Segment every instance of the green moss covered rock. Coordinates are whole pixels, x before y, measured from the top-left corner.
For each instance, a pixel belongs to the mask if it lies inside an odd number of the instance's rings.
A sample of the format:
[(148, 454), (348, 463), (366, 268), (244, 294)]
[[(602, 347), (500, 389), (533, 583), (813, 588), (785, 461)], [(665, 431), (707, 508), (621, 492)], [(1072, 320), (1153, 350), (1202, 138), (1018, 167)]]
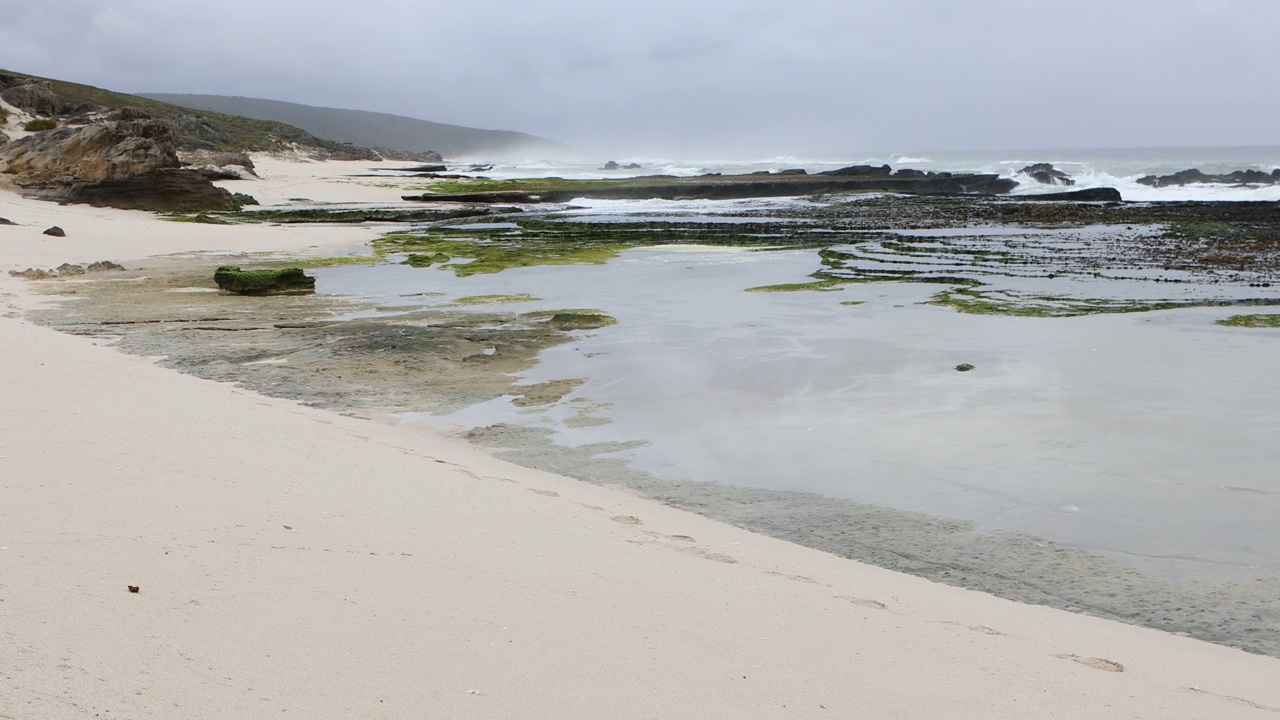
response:
[(305, 275), (304, 270), (298, 267), (274, 269), (244, 270), (236, 266), (223, 266), (218, 268), (214, 275), (214, 279), (219, 288), (232, 293), (246, 295), (255, 295), (314, 292), (315, 278)]

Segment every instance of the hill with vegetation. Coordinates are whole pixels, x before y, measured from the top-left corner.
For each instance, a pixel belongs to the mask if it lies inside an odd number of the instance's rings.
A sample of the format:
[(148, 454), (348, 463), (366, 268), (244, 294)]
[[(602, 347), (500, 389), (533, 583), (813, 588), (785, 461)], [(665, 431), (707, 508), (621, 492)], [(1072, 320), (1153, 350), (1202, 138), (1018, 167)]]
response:
[(572, 150), (561, 143), (520, 132), (479, 129), (435, 122), (405, 116), (346, 109), (319, 107), (287, 102), (230, 96), (144, 93), (145, 98), (190, 108), (283, 123), (301, 128), (318, 137), (332, 141), (411, 152), (436, 151), (447, 157), (497, 158), (528, 155), (563, 156)]
[(0, 95), (8, 104), (39, 118), (48, 118), (63, 123), (74, 124), (100, 114), (125, 108), (140, 108), (155, 118), (172, 122), (177, 131), (182, 149), (233, 152), (266, 152), (294, 150), (323, 157), (360, 159), (382, 157), (410, 159), (424, 159), (413, 153), (353, 146), (339, 141), (321, 138), (299, 127), (278, 121), (253, 118), (222, 112), (181, 106), (150, 98), (107, 90), (97, 87), (0, 69)]

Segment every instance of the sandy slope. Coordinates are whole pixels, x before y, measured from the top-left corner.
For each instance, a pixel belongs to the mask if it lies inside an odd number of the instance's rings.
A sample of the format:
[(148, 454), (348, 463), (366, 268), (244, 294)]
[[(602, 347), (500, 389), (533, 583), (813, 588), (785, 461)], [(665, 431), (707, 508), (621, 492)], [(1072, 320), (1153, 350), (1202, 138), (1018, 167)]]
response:
[[(0, 646), (0, 718), (134, 717), (485, 718), (659, 717), (1026, 718), (1266, 718), (1280, 715), (1280, 661), (1154, 631), (1007, 601), (873, 568), (752, 534), (627, 494), (505, 464), (459, 442), (414, 430), (340, 417), (160, 369), (145, 360), (25, 323), (17, 312), (32, 302), (24, 282), (0, 276)], [(0, 228), (0, 269), (201, 249), (268, 250), (351, 244), (373, 235), (368, 228), (223, 227), (161, 223), (141, 213), (54, 206), (2, 195), (0, 214), (24, 225)], [(315, 178), (317, 166), (276, 164), (252, 193), (320, 198), (343, 188)], [(56, 242), (39, 234), (45, 223), (63, 225), (69, 236)]]

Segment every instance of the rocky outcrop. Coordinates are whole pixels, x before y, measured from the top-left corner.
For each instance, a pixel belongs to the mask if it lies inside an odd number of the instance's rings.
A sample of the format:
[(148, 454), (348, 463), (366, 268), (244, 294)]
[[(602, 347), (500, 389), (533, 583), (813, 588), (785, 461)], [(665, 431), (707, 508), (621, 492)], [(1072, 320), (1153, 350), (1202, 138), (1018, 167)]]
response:
[(44, 230), (42, 234), (53, 237), (65, 237), (66, 235), (65, 231), (61, 227), (57, 226), (53, 226), (45, 230)]
[(1091, 202), (1122, 202), (1122, 197), (1119, 191), (1114, 188), (1101, 187), (1099, 188), (1090, 188), (1081, 190), (1039, 194), (1024, 195), (1021, 199), (1032, 201), (1068, 201)]
[(1075, 185), (1075, 180), (1049, 163), (1035, 163), (1019, 170), (1018, 174), (1027, 175), (1037, 182), (1043, 184), (1069, 186)]
[(231, 210), (235, 205), (230, 193), (214, 186), (197, 171), (181, 169), (176, 149), (177, 137), (173, 124), (147, 117), (145, 111), (125, 109), (111, 115), (117, 118), (76, 127), (65, 126), (27, 136), (0, 148), (0, 172), (11, 175), (17, 185), (33, 191), (37, 196), (58, 201), (157, 211), (192, 210)]
[(20, 184), (51, 182), (98, 182), (179, 167), (175, 146), (176, 138), (172, 124), (153, 120), (125, 120), (114, 122), (103, 122), (79, 127), (65, 126), (27, 136), (11, 143), (0, 151), (0, 171), (20, 176)]
[(882, 167), (860, 166), (813, 175), (762, 172), (743, 175), (707, 175), (696, 177), (651, 176), (601, 181), (547, 180), (544, 188), (531, 182), (529, 189), (522, 192), (489, 192), (447, 195), (431, 193), (401, 196), (407, 200), (434, 202), (565, 202), (579, 197), (605, 199), (730, 199), (799, 196), (844, 192), (892, 192), (923, 195), (1005, 194), (1018, 185), (1016, 181), (991, 174), (930, 173), (922, 175), (896, 176), (887, 165)]
[(314, 292), (315, 278), (306, 275), (303, 269), (298, 267), (277, 269), (243, 270), (236, 266), (222, 266), (217, 269), (214, 275), (214, 279), (219, 288), (231, 293), (245, 295), (259, 295)]
[(247, 153), (198, 151), (179, 153), (181, 164), (196, 171), (209, 180), (240, 180), (258, 177), (252, 160)]
[(188, 169), (165, 169), (153, 172), (109, 180), (97, 183), (75, 183), (37, 193), (42, 197), (60, 202), (88, 204), (97, 207), (109, 207), (164, 212), (207, 210), (229, 211), (236, 209), (235, 197), (229, 191), (215, 186), (199, 172)]
[(35, 116), (50, 117), (58, 114), (60, 109), (58, 99), (48, 82), (38, 81), (7, 75), (0, 75), (0, 98), (11, 105)]
[(891, 174), (892, 170), (891, 166), (886, 164), (881, 166), (859, 165), (850, 166), (834, 170), (818, 173), (822, 175), (835, 176), (869, 176), (882, 175), (887, 176)]
[(1164, 176), (1149, 175), (1136, 180), (1141, 184), (1153, 187), (1183, 186), (1190, 184), (1268, 185), (1280, 184), (1280, 168), (1268, 173), (1257, 170), (1241, 170), (1226, 174), (1207, 174), (1197, 169), (1189, 169)]
[(33, 280), (51, 279), (61, 277), (68, 277), (100, 272), (113, 271), (124, 271), (124, 267), (111, 261), (104, 260), (92, 263), (87, 266), (76, 264), (64, 263), (56, 268), (44, 269), (30, 267), (21, 271), (9, 270), (9, 276), (18, 277)]

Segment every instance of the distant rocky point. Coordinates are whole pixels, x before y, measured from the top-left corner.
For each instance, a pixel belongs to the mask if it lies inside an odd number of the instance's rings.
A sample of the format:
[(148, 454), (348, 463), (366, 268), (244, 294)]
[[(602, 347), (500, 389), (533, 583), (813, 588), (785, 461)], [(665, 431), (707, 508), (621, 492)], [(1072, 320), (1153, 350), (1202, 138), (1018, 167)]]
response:
[[(933, 172), (905, 169), (894, 172), (889, 165), (877, 166), (857, 165), (816, 174), (801, 173), (791, 170), (774, 173), (766, 171), (742, 175), (724, 175), (710, 174), (697, 177), (648, 176), (611, 180), (576, 181), (551, 178), (516, 181), (517, 188), (500, 191), (479, 191), (472, 193), (431, 193), (403, 196), (407, 200), (430, 202), (461, 202), (520, 203), (563, 202), (579, 197), (603, 199), (729, 199), (798, 196), (838, 192), (891, 192), (923, 195), (1006, 194), (1017, 186), (1017, 181), (992, 174)], [(1112, 188), (1098, 188), (1039, 197), (1044, 200), (1117, 201), (1121, 196)]]
[(438, 153), (433, 159), (422, 157), (423, 162), (441, 162), (444, 157), (453, 158), (482, 156), (486, 158), (523, 156), (532, 153), (550, 157), (562, 156), (572, 151), (569, 147), (554, 141), (520, 132), (480, 129), (434, 122), (398, 115), (346, 109), (321, 107), (263, 99), (215, 95), (144, 93), (141, 97), (178, 106), (288, 124), (304, 130), (318, 138), (360, 146), (419, 154)]
[(1194, 184), (1266, 185), (1280, 184), (1280, 168), (1268, 173), (1257, 170), (1241, 170), (1226, 174), (1207, 174), (1197, 169), (1189, 169), (1165, 176), (1148, 175), (1137, 180), (1140, 184), (1158, 188)]

